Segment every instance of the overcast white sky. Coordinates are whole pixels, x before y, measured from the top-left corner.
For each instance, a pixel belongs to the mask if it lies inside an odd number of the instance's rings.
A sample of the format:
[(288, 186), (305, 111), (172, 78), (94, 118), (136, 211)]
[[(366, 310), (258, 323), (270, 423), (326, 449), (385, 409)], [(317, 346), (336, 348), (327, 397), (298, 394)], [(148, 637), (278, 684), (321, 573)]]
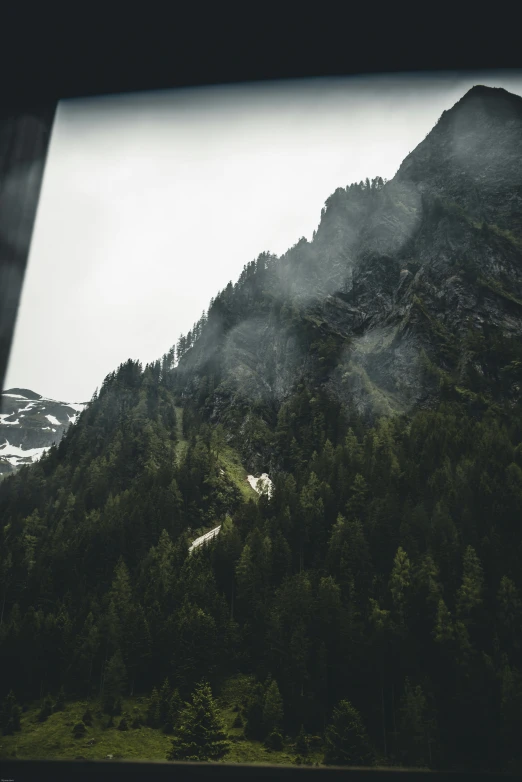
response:
[(147, 362), (160, 357), (198, 318), (210, 299), (265, 249), (281, 255), (302, 236), (311, 239), (325, 200), (336, 188), (369, 177), (393, 177), (404, 157), (426, 136), (445, 109), (449, 109), (473, 84), (497, 85), (522, 95), (522, 72), (488, 74), (449, 74), (322, 80), (176, 91), (63, 102), (59, 105), (53, 130), (5, 387), (22, 386), (49, 397), (67, 401), (87, 401), (108, 373), (130, 357)]

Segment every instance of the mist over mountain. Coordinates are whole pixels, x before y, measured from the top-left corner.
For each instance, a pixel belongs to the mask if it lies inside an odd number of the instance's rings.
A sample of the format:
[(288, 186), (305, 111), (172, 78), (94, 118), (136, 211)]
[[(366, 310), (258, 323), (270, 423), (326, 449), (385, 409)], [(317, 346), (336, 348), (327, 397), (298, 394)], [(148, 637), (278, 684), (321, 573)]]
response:
[[(453, 108), (444, 113), (435, 127), (402, 164), (389, 183), (378, 179), (338, 189), (326, 202), (313, 242), (303, 239), (279, 260), (266, 254), (247, 266), (236, 285), (231, 284), (212, 301), (205, 323), (198, 324), (198, 339), (189, 334), (190, 350), (182, 349), (176, 375), (176, 386), (199, 406), (204, 404), (211, 421), (242, 407), (246, 415), (261, 404), (260, 425), (269, 424), (301, 380), (315, 384), (343, 405), (353, 405), (370, 420), (376, 416), (410, 412), (418, 406), (432, 405), (440, 396), (440, 384), (453, 384), (457, 395), (471, 377), (478, 385), (471, 393), (518, 403), (520, 388), (511, 366), (502, 377), (491, 366), (491, 354), (478, 349), (485, 332), (519, 356), (509, 337), (521, 334), (522, 269), (521, 265), (522, 99), (503, 90), (478, 86), (469, 91)], [(260, 456), (260, 469), (273, 463), (270, 445)], [(206, 381), (215, 388), (208, 396)]]
[[(135, 758), (138, 737), (148, 757), (366, 765), (381, 764), (453, 769), (520, 770), (522, 766), (522, 599), (520, 518), (522, 511), (522, 156), (522, 99), (503, 90), (476, 86), (444, 114), (388, 182), (378, 178), (338, 188), (327, 200), (312, 240), (301, 239), (280, 258), (265, 251), (217, 295), (195, 325), (160, 360), (144, 366), (130, 359), (109, 374), (75, 421), (35, 464), (23, 466), (0, 483), (1, 575), (0, 661), (11, 676), (1, 686), (0, 754), (71, 754), (70, 725), (85, 757), (99, 757), (112, 735), (119, 751)], [(1, 425), (8, 430), (15, 415), (35, 417), (26, 438), (41, 436), (50, 401), (22, 389), (13, 389)], [(67, 405), (49, 414), (64, 425)]]

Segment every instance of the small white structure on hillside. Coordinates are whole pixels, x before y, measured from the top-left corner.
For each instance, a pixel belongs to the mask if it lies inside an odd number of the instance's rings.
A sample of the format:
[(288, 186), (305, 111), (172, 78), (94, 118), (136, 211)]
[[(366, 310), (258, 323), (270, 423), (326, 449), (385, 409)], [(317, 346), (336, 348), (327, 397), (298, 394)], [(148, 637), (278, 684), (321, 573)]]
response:
[(194, 549), (208, 542), (217, 536), (220, 530), (221, 524), (207, 533), (194, 540), (189, 548), (189, 553), (192, 553)]

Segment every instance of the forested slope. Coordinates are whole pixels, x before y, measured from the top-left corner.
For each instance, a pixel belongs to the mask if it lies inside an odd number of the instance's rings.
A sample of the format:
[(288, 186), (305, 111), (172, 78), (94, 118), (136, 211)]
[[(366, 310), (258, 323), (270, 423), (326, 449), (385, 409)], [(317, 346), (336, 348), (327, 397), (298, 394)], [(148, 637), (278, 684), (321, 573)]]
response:
[[(339, 190), (328, 200), (313, 242), (301, 241), (279, 260), (266, 252), (246, 267), (236, 285), (229, 284), (172, 352), (145, 369), (131, 360), (112, 373), (62, 440), (38, 463), (5, 480), (0, 488), (0, 521), (2, 528), (2, 616), (0, 638), (5, 693), (12, 688), (21, 703), (65, 690), (69, 698), (101, 698), (107, 712), (117, 712), (120, 697), (151, 694), (166, 678), (184, 699), (204, 677), (219, 696), (242, 674), (245, 688), (237, 697), (246, 738), (305, 748), (307, 735), (316, 737), (326, 762), (383, 762), (482, 769), (520, 767), (522, 720), (522, 583), (520, 578), (522, 498), (522, 336), (520, 227), (514, 217), (522, 124), (521, 98), (475, 89), (445, 116), (390, 183), (378, 179)], [(275, 491), (257, 498), (247, 485), (245, 469), (271, 476)], [(188, 553), (191, 541), (220, 524), (222, 529), (209, 545)], [(490, 154), (482, 173), (469, 149), (479, 154), (497, 139), (503, 154)], [(486, 172), (487, 182), (474, 181), (476, 201), (467, 199), (469, 177)], [(463, 134), (478, 132), (481, 143), (462, 145)], [(357, 747), (347, 738), (357, 725)]]

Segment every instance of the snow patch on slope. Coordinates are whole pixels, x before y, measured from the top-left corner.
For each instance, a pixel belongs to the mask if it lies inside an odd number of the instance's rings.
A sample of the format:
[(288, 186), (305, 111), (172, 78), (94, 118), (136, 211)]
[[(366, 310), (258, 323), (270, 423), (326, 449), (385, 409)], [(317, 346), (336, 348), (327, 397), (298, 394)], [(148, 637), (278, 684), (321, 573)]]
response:
[(25, 412), (32, 409), (35, 405), (35, 403), (34, 402), (30, 402), (25, 408), (21, 408), (18, 410), (18, 414), (19, 413)]
[(263, 473), (262, 475), (257, 478), (255, 476), (249, 475), (247, 476), (247, 480), (253, 489), (259, 494), (266, 490), (269, 498), (270, 498), (273, 492), (273, 484), (267, 473)]
[(0, 416), (0, 423), (8, 425), (14, 425), (19, 423), (19, 422), (18, 418), (16, 421), (10, 421), (4, 420), (7, 418), (13, 415), (12, 413), (1, 413)]
[(54, 416), (49, 414), (45, 416), (50, 423), (56, 425), (61, 425), (60, 421)]
[(66, 406), (78, 412), (82, 412), (85, 408), (86, 407), (86, 403), (67, 403), (67, 405)]
[(12, 445), (6, 440), (4, 444), (0, 448), (0, 456), (13, 465), (16, 466), (30, 458), (32, 462), (37, 461), (48, 449), (48, 447), (28, 449), (24, 450), (23, 448)]

